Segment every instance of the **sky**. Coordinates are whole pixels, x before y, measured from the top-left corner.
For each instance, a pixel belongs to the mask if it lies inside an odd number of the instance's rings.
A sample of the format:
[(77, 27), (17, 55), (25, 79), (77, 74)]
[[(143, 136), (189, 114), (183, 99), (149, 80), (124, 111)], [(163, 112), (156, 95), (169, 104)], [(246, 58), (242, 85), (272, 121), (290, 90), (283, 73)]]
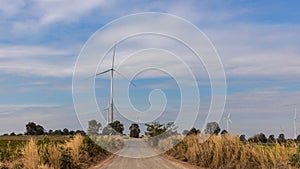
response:
[[(93, 34), (107, 24), (121, 17), (132, 14), (147, 12), (158, 12), (171, 14), (183, 18), (196, 26), (207, 36), (219, 54), (226, 75), (227, 95), (224, 117), (230, 112), (232, 117), (229, 132), (236, 134), (245, 134), (249, 137), (256, 133), (263, 132), (267, 135), (285, 133), (287, 137), (293, 137), (293, 126), (294, 108), (300, 109), (300, 47), (300, 13), (298, 9), (300, 2), (279, 0), (275, 2), (270, 0), (258, 1), (205, 1), (120, 1), (89, 0), (84, 2), (79, 0), (17, 0), (13, 1), (5, 0), (0, 0), (0, 129), (0, 133), (8, 133), (12, 132), (21, 133), (25, 132), (25, 124), (31, 121), (41, 124), (47, 129), (80, 129), (87, 126), (81, 126), (73, 106), (72, 81), (76, 61), (84, 45)], [(200, 112), (194, 125), (201, 129), (210, 101), (211, 89), (208, 77), (203, 66), (188, 56), (187, 51), (181, 46), (167, 39), (147, 35), (143, 37), (136, 37), (120, 44), (116, 52), (116, 65), (122, 65), (125, 56), (134, 53), (137, 49), (149, 47), (157, 47), (174, 52), (190, 66), (198, 82), (198, 87), (201, 97)], [(180, 103), (180, 93), (175, 80), (166, 74), (152, 70), (139, 73), (134, 80), (138, 88), (129, 87), (131, 103), (139, 110), (143, 111), (149, 108), (149, 94), (158, 88), (167, 100), (165, 113), (161, 120), (172, 121)], [(95, 92), (100, 109), (105, 109), (108, 103), (109, 89), (109, 76), (104, 76), (95, 79)], [(161, 60), (162, 68), (176, 69), (175, 63), (171, 62), (164, 56), (149, 56), (137, 62), (129, 63), (122, 72), (127, 75), (137, 66), (142, 69), (145, 62)], [(97, 71), (105, 70), (110, 64), (109, 52)], [(221, 119), (220, 124), (222, 128), (226, 128), (225, 121)], [(300, 127), (300, 114), (297, 123)], [(116, 82), (122, 78), (117, 77)]]

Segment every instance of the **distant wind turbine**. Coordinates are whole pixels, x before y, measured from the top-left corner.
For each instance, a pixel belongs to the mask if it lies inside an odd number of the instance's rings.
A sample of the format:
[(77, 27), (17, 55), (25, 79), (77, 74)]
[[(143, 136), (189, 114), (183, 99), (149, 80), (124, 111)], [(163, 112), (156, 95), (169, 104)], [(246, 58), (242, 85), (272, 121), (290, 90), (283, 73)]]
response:
[(298, 138), (297, 137), (297, 121), (298, 123), (297, 118), (297, 107), (296, 109), (297, 105), (298, 104), (292, 104), (288, 105), (284, 105), (287, 106), (295, 106), (294, 109), (294, 114), (293, 123), (293, 127), (294, 139)]
[(105, 111), (107, 111), (107, 117), (106, 115), (107, 119), (107, 126), (109, 122), (109, 107), (106, 108), (102, 110)]
[(111, 72), (110, 81), (110, 92), (109, 109), (109, 113), (110, 117), (109, 119), (109, 123), (112, 123), (114, 119), (113, 116), (113, 102), (114, 86), (114, 72), (118, 74), (125, 79), (131, 84), (134, 86), (137, 86), (134, 83), (125, 76), (119, 72), (114, 68), (114, 63), (116, 47), (116, 45), (115, 43), (113, 52), (111, 68), (102, 72), (98, 73), (94, 76), (91, 77), (93, 77), (98, 76), (105, 73), (110, 72)]
[(297, 110), (295, 107), (294, 112), (294, 120), (293, 118), (294, 126), (294, 139), (298, 138), (297, 137)]
[(223, 118), (223, 120), (226, 120), (226, 129), (229, 133), (229, 123), (233, 123), (232, 122), (230, 118), (230, 110), (229, 113), (228, 112), (227, 117)]

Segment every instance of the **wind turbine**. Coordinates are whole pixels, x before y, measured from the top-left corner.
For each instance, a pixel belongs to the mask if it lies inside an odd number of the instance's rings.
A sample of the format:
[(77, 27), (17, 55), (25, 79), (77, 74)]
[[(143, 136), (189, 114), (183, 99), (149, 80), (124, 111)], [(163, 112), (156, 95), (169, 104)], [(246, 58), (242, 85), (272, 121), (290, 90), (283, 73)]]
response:
[(229, 123), (233, 123), (232, 122), (230, 118), (230, 110), (226, 118), (226, 128), (229, 133)]
[(109, 107), (106, 108), (102, 110), (105, 111), (107, 111), (107, 126), (109, 123)]
[(118, 74), (125, 79), (131, 84), (134, 86), (136, 86), (135, 84), (130, 81), (132, 80), (130, 80), (125, 76), (116, 70), (114, 67), (115, 53), (116, 49), (116, 45), (115, 43), (113, 52), (111, 68), (102, 72), (98, 73), (94, 76), (91, 77), (93, 77), (101, 75), (106, 73), (108, 72), (112, 73), (110, 75), (110, 92), (109, 109), (109, 113), (110, 117), (109, 119), (109, 123), (112, 123), (113, 121), (113, 102), (114, 86), (114, 73), (117, 73)]
[(229, 131), (229, 123), (233, 123), (232, 122), (230, 118), (230, 111), (229, 111), (226, 117), (223, 118), (223, 120), (226, 120), (226, 129), (228, 133)]
[(298, 138), (297, 137), (297, 110), (295, 106), (294, 113), (294, 120), (293, 118), (294, 126), (294, 139)]
[(293, 129), (294, 139), (298, 138), (297, 137), (297, 121), (298, 123), (297, 118), (297, 104), (288, 104), (290, 105), (286, 105), (284, 106), (289, 106), (290, 107), (294, 106), (294, 112), (293, 125)]

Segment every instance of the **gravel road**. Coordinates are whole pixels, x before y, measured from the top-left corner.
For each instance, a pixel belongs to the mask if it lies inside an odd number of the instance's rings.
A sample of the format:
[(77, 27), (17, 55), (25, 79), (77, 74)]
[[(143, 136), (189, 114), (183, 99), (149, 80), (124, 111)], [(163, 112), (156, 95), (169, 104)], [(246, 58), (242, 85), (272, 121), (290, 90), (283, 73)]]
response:
[(125, 147), (120, 151), (119, 151), (115, 157), (103, 163), (99, 168), (100, 169), (153, 169), (192, 169), (197, 168), (190, 165), (181, 163), (174, 160), (170, 160), (163, 157), (159, 155), (142, 140), (140, 139), (127, 139), (129, 140), (125, 140)]

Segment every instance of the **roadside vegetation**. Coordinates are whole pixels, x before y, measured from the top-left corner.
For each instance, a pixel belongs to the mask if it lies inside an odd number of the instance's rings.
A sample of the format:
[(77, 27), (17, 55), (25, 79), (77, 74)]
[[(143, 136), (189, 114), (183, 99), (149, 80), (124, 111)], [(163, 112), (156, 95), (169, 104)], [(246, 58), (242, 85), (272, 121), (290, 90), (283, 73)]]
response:
[(204, 133), (194, 128), (189, 131), (184, 131), (184, 135), (174, 133), (165, 137), (157, 137), (160, 139), (156, 139), (157, 145), (152, 144), (159, 150), (175, 158), (204, 168), (219, 168), (242, 169), (246, 168), (259, 169), (264, 169), (275, 168), (279, 169), (288, 168), (300, 168), (300, 147), (299, 149), (300, 142), (299, 138), (295, 140), (289, 139), (285, 139), (283, 134), (280, 134), (276, 140), (272, 134), (268, 139), (263, 133), (257, 134), (247, 140), (244, 135), (238, 136), (230, 135), (225, 129), (220, 133), (221, 129), (217, 123), (213, 122), (214, 123), (208, 123)]
[(129, 137), (124, 134), (124, 126), (119, 120), (111, 123), (104, 127), (95, 120), (91, 120), (88, 123), (87, 133), (81, 130), (74, 131), (66, 129), (60, 130), (52, 130), (46, 131), (41, 125), (30, 122), (26, 125), (26, 132), (23, 134), (17, 134), (13, 133), (0, 136), (0, 169), (19, 169), (23, 168), (32, 169), (73, 169), (87, 168), (106, 158), (114, 152), (123, 148), (124, 144), (123, 139), (131, 138), (142, 138), (151, 146), (171, 157), (205, 168), (219, 168), (242, 169), (246, 168), (261, 169), (278, 168), (276, 169), (289, 168), (300, 168), (300, 135), (295, 139), (286, 139), (284, 134), (280, 134), (276, 139), (274, 135), (267, 137), (262, 133), (257, 134), (247, 139), (245, 135), (238, 136), (229, 134), (226, 130), (222, 131), (217, 122), (208, 123), (205, 130), (202, 132), (195, 128), (178, 133), (177, 128), (173, 122), (163, 124), (156, 122), (146, 124), (145, 136), (140, 136), (141, 131), (138, 124), (134, 123), (129, 127)]
[[(124, 144), (120, 135), (106, 136), (99, 132), (102, 126), (94, 120), (89, 122), (89, 126), (87, 133), (81, 130), (73, 131), (69, 131), (68, 129), (58, 130), (51, 130), (47, 131), (40, 125), (30, 122), (26, 126), (26, 132), (23, 134), (17, 134), (13, 133), (0, 136), (0, 169), (19, 169), (23, 168), (30, 169), (76, 169), (87, 168), (92, 165), (96, 164), (100, 161), (108, 157), (111, 153), (111, 151), (116, 151), (122, 148)], [(110, 131), (114, 132), (114, 127), (123, 132), (121, 122), (114, 122), (112, 125), (107, 127)], [(107, 133), (111, 135), (116, 133)]]
[(1, 163), (0, 165), (1, 169), (9, 168), (18, 169), (16, 168), (39, 169), (57, 169), (64, 168), (68, 169), (75, 168), (86, 168), (94, 162), (105, 158), (109, 153), (93, 142), (89, 137), (83, 136), (81, 134), (77, 134), (70, 139), (63, 141), (59, 140), (53, 141), (55, 140), (50, 141), (47, 137), (43, 140), (37, 140), (32, 137), (29, 141), (21, 140), (13, 140), (9, 141), (3, 140), (0, 142), (7, 142), (7, 146), (1, 146)]

